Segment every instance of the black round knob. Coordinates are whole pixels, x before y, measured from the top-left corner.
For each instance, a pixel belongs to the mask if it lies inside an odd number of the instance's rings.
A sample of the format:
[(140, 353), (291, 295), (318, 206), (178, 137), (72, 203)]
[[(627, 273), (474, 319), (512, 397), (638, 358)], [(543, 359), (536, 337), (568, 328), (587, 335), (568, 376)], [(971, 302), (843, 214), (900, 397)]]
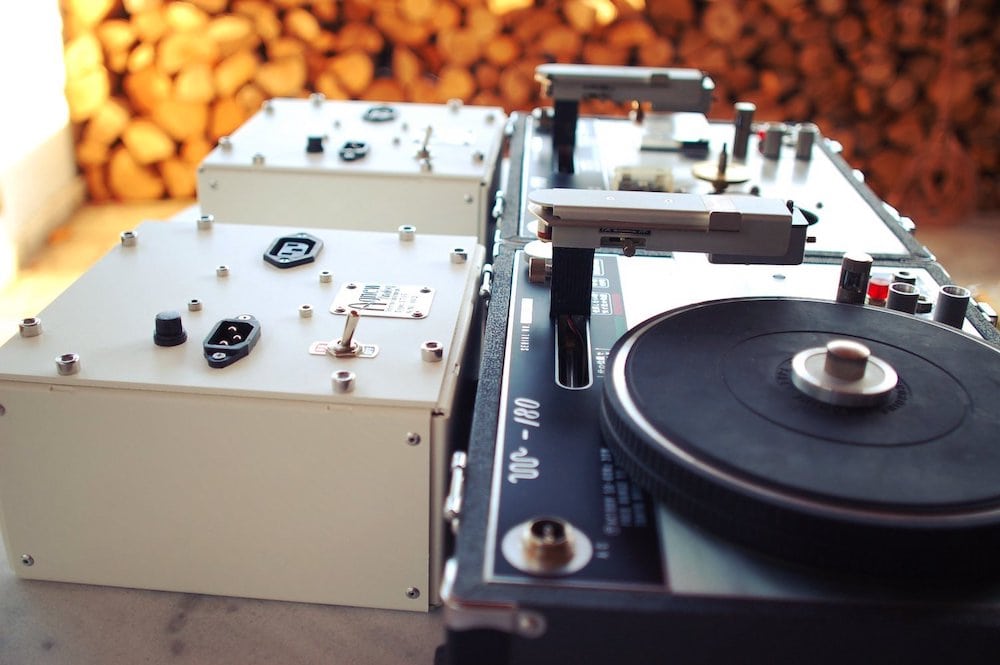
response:
[(165, 311), (157, 314), (155, 321), (155, 329), (153, 338), (155, 344), (166, 347), (179, 345), (185, 342), (187, 338), (187, 334), (183, 327), (181, 318), (179, 313), (175, 311)]

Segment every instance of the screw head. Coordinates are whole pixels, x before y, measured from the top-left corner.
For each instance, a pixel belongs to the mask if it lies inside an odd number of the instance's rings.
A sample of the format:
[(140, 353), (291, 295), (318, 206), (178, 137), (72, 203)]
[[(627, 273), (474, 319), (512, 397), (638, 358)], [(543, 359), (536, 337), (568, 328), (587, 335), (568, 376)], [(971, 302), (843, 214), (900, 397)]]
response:
[(421, 441), (421, 437), (418, 433), (412, 432), (408, 432), (406, 436), (406, 440), (407, 444), (411, 446), (415, 446), (419, 445)]
[(421, 594), (420, 590), (416, 587), (408, 587), (405, 593), (406, 597), (410, 599), (418, 599)]
[(22, 564), (29, 567), (34, 565), (34, 561), (33, 557), (29, 554), (21, 554), (21, 560)]

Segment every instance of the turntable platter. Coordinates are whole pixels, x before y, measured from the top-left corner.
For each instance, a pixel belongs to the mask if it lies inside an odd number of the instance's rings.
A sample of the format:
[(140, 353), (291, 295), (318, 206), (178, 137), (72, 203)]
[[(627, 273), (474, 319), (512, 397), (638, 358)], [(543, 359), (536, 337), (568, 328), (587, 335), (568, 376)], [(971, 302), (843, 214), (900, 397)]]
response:
[[(752, 298), (708, 302), (668, 312), (637, 326), (618, 341), (609, 360), (602, 407), (602, 431), (617, 460), (638, 484), (709, 528), (755, 548), (804, 563), (877, 573), (912, 575), (968, 573), (1000, 555), (1000, 350), (954, 330), (891, 311), (813, 300)], [(795, 355), (837, 341), (870, 353), (879, 364), (868, 368), (895, 374), (872, 404), (829, 399), (804, 385)], [(836, 387), (853, 383), (835, 376), (827, 381)]]

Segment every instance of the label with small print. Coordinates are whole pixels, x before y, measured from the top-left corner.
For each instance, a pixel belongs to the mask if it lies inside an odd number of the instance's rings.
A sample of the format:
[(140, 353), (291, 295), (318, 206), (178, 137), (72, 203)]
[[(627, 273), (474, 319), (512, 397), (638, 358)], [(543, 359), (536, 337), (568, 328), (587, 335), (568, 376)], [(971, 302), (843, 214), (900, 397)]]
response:
[(435, 291), (432, 287), (424, 285), (395, 285), (365, 282), (349, 282), (342, 286), (330, 308), (331, 313), (345, 315), (353, 309), (366, 316), (418, 319), (426, 318), (429, 314)]

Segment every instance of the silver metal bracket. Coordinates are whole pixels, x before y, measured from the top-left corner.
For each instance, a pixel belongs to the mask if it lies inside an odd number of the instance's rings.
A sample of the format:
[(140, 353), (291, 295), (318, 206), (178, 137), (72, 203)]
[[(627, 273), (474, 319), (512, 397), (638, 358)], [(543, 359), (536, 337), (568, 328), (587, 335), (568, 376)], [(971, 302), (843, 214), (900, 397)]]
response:
[(441, 592), (441, 597), (444, 609), (444, 624), (449, 630), (458, 631), (485, 629), (493, 630), (525, 638), (533, 639), (543, 636), (547, 629), (547, 622), (543, 614), (535, 611), (519, 609), (514, 604), (497, 604), (485, 602), (466, 602), (454, 597), (454, 584), (457, 573), (457, 560), (449, 559), (445, 566)]

